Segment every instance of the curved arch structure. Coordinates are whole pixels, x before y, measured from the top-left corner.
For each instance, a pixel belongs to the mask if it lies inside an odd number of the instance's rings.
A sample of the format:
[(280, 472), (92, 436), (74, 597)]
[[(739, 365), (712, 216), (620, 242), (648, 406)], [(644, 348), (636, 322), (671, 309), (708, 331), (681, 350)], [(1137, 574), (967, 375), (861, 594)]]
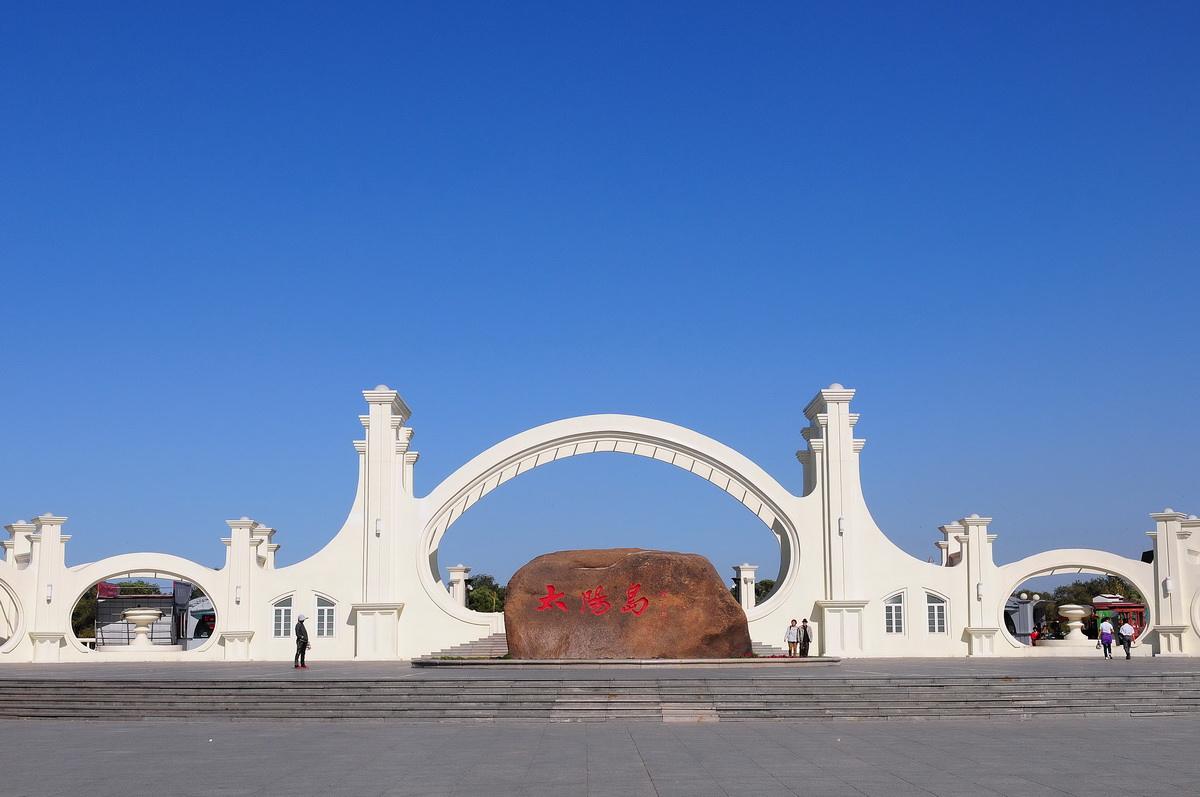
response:
[[(413, 494), (413, 474), (419, 456), (411, 448), (410, 410), (398, 393), (384, 386), (366, 392), (365, 438), (355, 442), (360, 476), (348, 518), (326, 546), (307, 560), (277, 568), (275, 530), (248, 518), (227, 521), (224, 566), (215, 569), (165, 554), (128, 554), (70, 568), (65, 563), (65, 518), (48, 515), (8, 525), (0, 583), (12, 598), (13, 636), (0, 647), (0, 661), (101, 660), (72, 637), (70, 616), (75, 600), (94, 582), (127, 572), (168, 574), (196, 584), (212, 599), (218, 618), (217, 634), (203, 648), (185, 653), (146, 652), (144, 658), (287, 660), (293, 651), (291, 635), (272, 624), (271, 598), (291, 594), (295, 612), (316, 616), (317, 597), (323, 598), (322, 633), (310, 632), (319, 655), (326, 659), (396, 659), (422, 655), (503, 630), (503, 616), (466, 610), (465, 568), (452, 568), (450, 591), (441, 580), (437, 560), (438, 545), (456, 520), (489, 493), (526, 472), (558, 459), (596, 453), (621, 453), (663, 461), (706, 480), (754, 513), (781, 542), (781, 573), (775, 592), (762, 605), (744, 604), (753, 640), (777, 645), (790, 618), (809, 618), (823, 654), (849, 656), (1031, 655), (1031, 650), (1007, 636), (1000, 618), (1009, 593), (1027, 577), (1057, 572), (1105, 572), (1123, 575), (1150, 599), (1154, 629), (1142, 639), (1159, 654), (1182, 654), (1200, 649), (1200, 544), (1191, 541), (1200, 519), (1168, 510), (1154, 515), (1152, 564), (1100, 551), (1052, 550), (1001, 567), (994, 562), (990, 518), (973, 515), (942, 526), (937, 565), (900, 551), (875, 524), (862, 493), (858, 460), (866, 441), (853, 437), (858, 415), (849, 409), (855, 392), (836, 384), (818, 392), (804, 410), (803, 495), (794, 495), (748, 457), (698, 432), (663, 421), (625, 415), (592, 415), (551, 422), (509, 437), (471, 459), (424, 497)], [(948, 622), (926, 629), (920, 599), (929, 592), (946, 600)], [(883, 597), (907, 595), (908, 621), (884, 630)], [(752, 584), (752, 568), (744, 568), (738, 582)]]
[(425, 497), (418, 500), (425, 523), (416, 556), (428, 563), (429, 579), (422, 579), (431, 597), (449, 613), (465, 618), (471, 615), (453, 604), (441, 582), (436, 551), (450, 526), (489, 492), (539, 466), (571, 457), (599, 453), (617, 453), (649, 458), (680, 468), (714, 485), (750, 510), (777, 536), (781, 550), (780, 587), (773, 600), (788, 590), (799, 543), (797, 526), (790, 516), (798, 499), (755, 463), (733, 449), (706, 436), (671, 423), (635, 416), (608, 414), (569, 418), (535, 427), (496, 444), (459, 468)]
[[(1081, 574), (1114, 575), (1123, 578), (1145, 596), (1154, 595), (1153, 565), (1100, 550), (1088, 549), (1057, 549), (1036, 554), (1001, 567), (997, 571), (1002, 589), (1000, 593), (1007, 599), (1021, 584), (1030, 579), (1041, 576)], [(1006, 642), (1014, 648), (1025, 648), (1022, 644), (1008, 633), (1001, 617), (997, 615), (997, 623)], [(1151, 638), (1156, 619), (1155, 614), (1151, 613), (1149, 625), (1135, 645), (1141, 645), (1143, 640)], [(997, 609), (1003, 613), (1003, 604)]]

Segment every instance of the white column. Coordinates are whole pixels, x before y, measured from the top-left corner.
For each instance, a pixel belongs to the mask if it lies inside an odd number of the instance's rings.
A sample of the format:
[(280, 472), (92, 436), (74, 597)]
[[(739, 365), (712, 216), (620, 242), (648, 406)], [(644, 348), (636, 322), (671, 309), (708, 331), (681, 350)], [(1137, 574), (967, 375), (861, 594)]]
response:
[(239, 519), (225, 521), (230, 529), (230, 536), (221, 540), (227, 547), (226, 569), (228, 576), (225, 615), (218, 618), (218, 628), (224, 649), (224, 657), (228, 660), (246, 660), (250, 658), (250, 645), (253, 634), (253, 613), (254, 609), (252, 575), (257, 568), (256, 550), (263, 540), (253, 534), (260, 524), (244, 515)]
[(30, 538), (36, 529), (35, 524), (29, 523), (23, 520), (4, 526), (10, 535), (10, 539), (3, 541), (4, 553), (4, 561), (11, 565), (16, 565), (18, 557), (27, 556), (30, 552), (32, 544)]
[(1192, 585), (1188, 583), (1188, 570), (1185, 566), (1185, 545), (1195, 529), (1200, 527), (1183, 513), (1166, 507), (1163, 512), (1150, 514), (1156, 523), (1155, 531), (1146, 533), (1154, 542), (1154, 560), (1155, 592), (1151, 617), (1157, 639), (1156, 654), (1161, 655), (1181, 655), (1185, 653), (1185, 643), (1190, 625), (1188, 611)]
[(447, 568), (449, 574), (450, 588), (450, 592), (456, 604), (465, 607), (467, 603), (468, 592), (467, 587), (467, 578), (472, 568), (460, 564), (455, 566), (451, 566)]
[(992, 518), (973, 514), (958, 521), (966, 533), (953, 537), (961, 546), (961, 555), (965, 558), (963, 570), (967, 582), (968, 608), (968, 626), (969, 656), (989, 656), (994, 654), (996, 637), (999, 633), (995, 591), (994, 564), (992, 554), (992, 544), (996, 536), (987, 531)]
[(63, 581), (65, 573), (65, 544), (71, 537), (60, 532), (67, 519), (46, 513), (34, 519), (34, 532), (30, 535), (30, 567), (35, 569), (37, 576), (29, 635), (34, 645), (34, 661), (43, 662), (58, 661), (66, 636), (70, 631), (70, 614), (73, 607), (67, 605), (73, 596), (68, 594)]
[(859, 415), (850, 412), (849, 404), (856, 391), (835, 383), (820, 392), (803, 410), (811, 425), (802, 432), (810, 448), (800, 458), (806, 469), (806, 483), (821, 492), (824, 557), (824, 591), (826, 600), (842, 601), (857, 598), (854, 568), (856, 544), (854, 518), (849, 515), (858, 488), (858, 455), (866, 441), (853, 438), (853, 429)]
[(406, 501), (412, 497), (411, 466), (416, 460), (416, 452), (408, 451), (412, 431), (403, 425), (411, 415), (411, 411), (398, 392), (380, 384), (375, 389), (362, 392), (368, 404), (368, 414), (361, 419), (367, 432), (362, 460), (365, 466), (365, 508), (363, 518), (363, 564), (361, 601), (350, 606), (355, 618), (355, 658), (369, 660), (394, 659), (399, 653), (399, 620), (404, 604), (396, 599), (399, 589), (397, 564), (402, 552), (402, 522)]
[(733, 567), (739, 586), (740, 604), (745, 612), (749, 612), (756, 605), (755, 586), (758, 566), (745, 563)]

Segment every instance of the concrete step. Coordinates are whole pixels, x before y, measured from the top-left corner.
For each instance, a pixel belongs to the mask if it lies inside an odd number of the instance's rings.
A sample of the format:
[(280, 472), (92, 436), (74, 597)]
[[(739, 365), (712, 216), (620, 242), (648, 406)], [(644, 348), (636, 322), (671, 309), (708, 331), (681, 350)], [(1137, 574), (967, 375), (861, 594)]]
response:
[(175, 717), (250, 719), (271, 718), (322, 720), (382, 718), (440, 721), (485, 721), (497, 719), (539, 719), (557, 721), (597, 721), (616, 718), (682, 721), (761, 719), (888, 719), (949, 717), (1070, 715), (1096, 716), (1200, 713), (1200, 674), (1093, 675), (1026, 678), (992, 677), (914, 678), (811, 678), (757, 677), (752, 674), (713, 678), (588, 678), (474, 679), (441, 678), (244, 681), (213, 679), (198, 681), (0, 678), (0, 718), (137, 719)]

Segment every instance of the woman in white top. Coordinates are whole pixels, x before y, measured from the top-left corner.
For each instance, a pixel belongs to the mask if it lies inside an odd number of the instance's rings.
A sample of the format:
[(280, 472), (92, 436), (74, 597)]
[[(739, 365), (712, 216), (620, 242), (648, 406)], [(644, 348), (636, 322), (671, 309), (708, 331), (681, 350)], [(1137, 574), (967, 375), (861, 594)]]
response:
[(1112, 645), (1114, 634), (1114, 629), (1110, 621), (1106, 618), (1101, 623), (1099, 627), (1099, 640), (1104, 652), (1104, 657), (1107, 661), (1112, 659)]
[(797, 654), (797, 647), (800, 640), (800, 628), (798, 627), (796, 619), (792, 619), (791, 623), (785, 633), (785, 640), (788, 646), (788, 653), (789, 657), (795, 657)]

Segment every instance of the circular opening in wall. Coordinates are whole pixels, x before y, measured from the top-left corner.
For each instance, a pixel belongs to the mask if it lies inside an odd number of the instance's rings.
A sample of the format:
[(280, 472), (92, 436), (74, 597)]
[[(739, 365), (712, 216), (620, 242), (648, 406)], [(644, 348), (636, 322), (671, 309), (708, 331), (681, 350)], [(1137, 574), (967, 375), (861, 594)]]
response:
[(190, 582), (159, 573), (125, 573), (107, 577), (88, 588), (73, 606), (71, 621), (75, 639), (82, 645), (99, 653), (133, 653), (140, 650), (158, 652), (195, 650), (209, 643), (216, 633), (217, 617), (212, 600), (200, 587)]
[(1107, 621), (1114, 629), (1113, 648), (1119, 650), (1120, 640), (1116, 633), (1127, 623), (1134, 628), (1132, 643), (1136, 645), (1146, 637), (1152, 623), (1149, 604), (1138, 588), (1121, 575), (1104, 571), (1079, 568), (1072, 571), (1032, 574), (1011, 589), (1003, 610), (1003, 629), (1007, 636), (1020, 645), (1029, 648), (1030, 655), (1097, 655), (1103, 623)]
[(4, 582), (0, 582), (0, 653), (5, 651), (16, 644), (19, 640), (21, 625), (21, 616), (20, 607), (14, 593)]

